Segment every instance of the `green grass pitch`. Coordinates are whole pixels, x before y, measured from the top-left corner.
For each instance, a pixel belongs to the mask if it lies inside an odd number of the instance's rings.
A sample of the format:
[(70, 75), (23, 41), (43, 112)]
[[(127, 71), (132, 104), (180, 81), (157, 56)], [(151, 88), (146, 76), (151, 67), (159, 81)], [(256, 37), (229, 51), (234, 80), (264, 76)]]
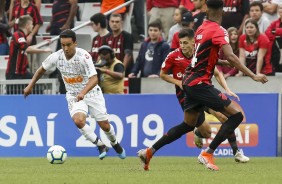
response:
[(124, 161), (116, 157), (108, 157), (101, 161), (95, 157), (69, 157), (64, 164), (56, 165), (49, 164), (46, 158), (0, 158), (0, 184), (76, 184), (183, 184), (230, 184), (277, 184), (282, 183), (282, 158), (265, 158), (261, 157), (251, 158), (251, 162), (243, 164), (235, 162), (233, 158), (217, 158), (216, 163), (221, 171), (210, 171), (204, 168), (204, 166), (197, 163), (196, 157), (156, 157), (151, 160), (150, 171), (143, 171), (138, 157), (127, 157)]

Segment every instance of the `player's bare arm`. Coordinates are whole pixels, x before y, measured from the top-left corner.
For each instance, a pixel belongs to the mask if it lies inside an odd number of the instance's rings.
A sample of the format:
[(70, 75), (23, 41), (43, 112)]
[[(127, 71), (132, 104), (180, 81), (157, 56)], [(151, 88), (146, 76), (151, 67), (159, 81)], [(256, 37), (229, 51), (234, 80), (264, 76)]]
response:
[(263, 83), (263, 84), (267, 82), (268, 80), (265, 75), (261, 74), (256, 75), (251, 71), (244, 65), (240, 62), (239, 58), (234, 54), (230, 45), (228, 44), (224, 45), (222, 47), (224, 53), (227, 58), (228, 61), (235, 67), (239, 70), (243, 72), (243, 73), (251, 78), (255, 81)]
[(98, 80), (97, 75), (92, 76), (90, 77), (88, 82), (83, 90), (79, 93), (77, 97), (77, 101), (83, 100), (85, 95), (86, 94), (93, 88), (98, 84)]
[(183, 89), (182, 85), (182, 81), (180, 80), (175, 79), (169, 75), (168, 74), (166, 71), (161, 70), (160, 73), (160, 78), (166, 81), (167, 82), (171, 83), (176, 85), (182, 89)]
[(214, 75), (218, 83), (219, 83), (229, 96), (233, 96), (234, 97), (239, 101), (240, 101), (239, 97), (233, 92), (232, 92), (228, 86), (226, 81), (222, 73), (215, 67), (214, 71)]
[(30, 94), (31, 94), (33, 88), (36, 83), (42, 76), (47, 71), (41, 66), (35, 73), (27, 87), (24, 90), (24, 97), (26, 97)]

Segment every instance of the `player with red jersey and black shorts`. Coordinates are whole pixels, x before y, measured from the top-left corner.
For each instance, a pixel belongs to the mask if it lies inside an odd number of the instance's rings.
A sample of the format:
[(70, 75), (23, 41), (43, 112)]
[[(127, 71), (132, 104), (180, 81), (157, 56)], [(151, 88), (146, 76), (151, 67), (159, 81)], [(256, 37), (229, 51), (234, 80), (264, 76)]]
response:
[(198, 29), (195, 35), (195, 49), (191, 64), (186, 70), (182, 83), (185, 94), (184, 110), (185, 108), (184, 122), (192, 129), (196, 124), (198, 117), (202, 112), (204, 107), (207, 107), (224, 114), (228, 119), (221, 127), (213, 140), (207, 149), (201, 152), (201, 153), (198, 157), (198, 161), (203, 164), (209, 169), (214, 170), (220, 170), (215, 164), (213, 160), (213, 153), (220, 144), (239, 126), (243, 119), (243, 114), (236, 108), (234, 103), (227, 97), (212, 85), (211, 79), (214, 74), (214, 69), (218, 59), (218, 55), (220, 48), (221, 48), (227, 59), (231, 64), (255, 81), (263, 83), (268, 81), (265, 75), (261, 74), (256, 75), (240, 62), (237, 56), (233, 52), (229, 42), (228, 33), (220, 24), (222, 20), (223, 8), (223, 0), (207, 0), (207, 19)]
[[(184, 112), (184, 105), (185, 95), (183, 89), (182, 82), (182, 78), (184, 74), (185, 70), (190, 64), (193, 56), (194, 44), (194, 31), (191, 29), (182, 29), (179, 33), (179, 38), (181, 47), (171, 52), (167, 57), (163, 63), (161, 72), (160, 73), (160, 77), (166, 81), (175, 84), (176, 91), (176, 95), (181, 106)], [(165, 145), (173, 142), (178, 139), (183, 135), (191, 131), (189, 127), (184, 123), (182, 123), (172, 128), (161, 138), (151, 147), (146, 149), (142, 149), (137, 153), (143, 163), (144, 169), (147, 170), (149, 169), (149, 164), (150, 160), (157, 150), (158, 150)], [(204, 111), (202, 111), (196, 125), (197, 129), (194, 133), (198, 135), (196, 137), (206, 138), (210, 138), (211, 134), (211, 128), (208, 123), (204, 121)], [(239, 152), (236, 140), (235, 134), (232, 134), (232, 137), (228, 138), (229, 142), (235, 154), (235, 160), (239, 162), (248, 162), (250, 159)], [(215, 76), (219, 83), (226, 91), (228, 95), (233, 96), (238, 99), (238, 96), (231, 91), (228, 87), (224, 78), (222, 74), (215, 68)], [(207, 109), (207, 111), (212, 113), (216, 117), (222, 121), (220, 122), (224, 122), (228, 119), (224, 115), (211, 110)], [(199, 147), (199, 142), (196, 142), (200, 139), (195, 139), (195, 144)], [(172, 76), (168, 75), (171, 71)]]

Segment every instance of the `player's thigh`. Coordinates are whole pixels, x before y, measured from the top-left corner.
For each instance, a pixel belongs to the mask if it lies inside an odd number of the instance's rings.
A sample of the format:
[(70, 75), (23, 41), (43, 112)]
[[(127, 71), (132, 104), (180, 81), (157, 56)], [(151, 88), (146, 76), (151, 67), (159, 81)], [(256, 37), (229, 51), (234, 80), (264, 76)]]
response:
[(196, 98), (199, 102), (201, 104), (216, 111), (223, 112), (225, 108), (226, 107), (230, 105), (231, 101), (227, 96), (213, 86), (205, 84), (201, 84), (203, 85), (198, 85), (194, 88), (192, 89), (193, 91), (194, 98)]
[(108, 116), (106, 107), (105, 102), (105, 100), (101, 92), (100, 92), (93, 97), (85, 99), (87, 100), (87, 104), (89, 108), (89, 114), (97, 121), (104, 121), (108, 120)]
[(71, 117), (73, 118), (73, 116), (77, 113), (82, 113), (86, 116), (88, 113), (88, 108), (87, 103), (83, 100), (79, 100), (81, 101), (77, 102), (76, 97), (67, 97), (68, 106), (69, 112)]
[(231, 102), (228, 106), (224, 107), (223, 113), (228, 117), (229, 117), (240, 112), (241, 112), (237, 107), (233, 101), (231, 101)]

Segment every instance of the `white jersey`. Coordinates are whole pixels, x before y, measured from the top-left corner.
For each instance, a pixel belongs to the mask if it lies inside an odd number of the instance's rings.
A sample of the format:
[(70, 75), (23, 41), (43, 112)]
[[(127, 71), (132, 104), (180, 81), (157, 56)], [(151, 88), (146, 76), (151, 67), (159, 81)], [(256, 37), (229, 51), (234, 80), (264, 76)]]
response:
[[(76, 48), (76, 52), (74, 56), (69, 60), (67, 60), (64, 53), (62, 49), (54, 53), (49, 56), (43, 61), (42, 65), (45, 70), (51, 70), (57, 67), (60, 72), (61, 72), (63, 80), (65, 84), (67, 95), (77, 96), (85, 87), (88, 82), (90, 77), (97, 75), (97, 72), (94, 65), (92, 61), (92, 58), (89, 53), (85, 50), (80, 48)], [(88, 92), (85, 96), (86, 97), (91, 97), (95, 95), (96, 90), (100, 90), (100, 88), (97, 84), (95, 87)]]

